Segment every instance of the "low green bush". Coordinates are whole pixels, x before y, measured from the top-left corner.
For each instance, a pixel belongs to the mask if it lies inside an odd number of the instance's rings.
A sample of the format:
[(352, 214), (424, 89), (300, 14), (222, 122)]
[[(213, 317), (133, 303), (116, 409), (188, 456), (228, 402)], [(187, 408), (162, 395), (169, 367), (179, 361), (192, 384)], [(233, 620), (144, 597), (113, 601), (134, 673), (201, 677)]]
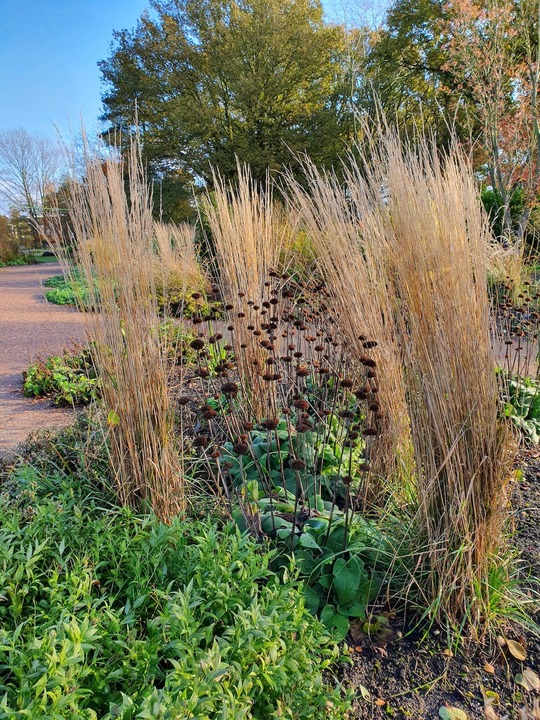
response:
[(53, 276), (44, 281), (44, 285), (51, 289), (45, 292), (45, 296), (48, 302), (59, 305), (70, 305), (75, 306), (81, 309), (89, 309), (89, 294), (86, 282), (82, 279), (77, 271), (74, 271), (72, 276), (60, 275)]
[(23, 375), (24, 379), (23, 391), (26, 396), (41, 397), (50, 397), (56, 405), (82, 405), (87, 404), (99, 396), (99, 382), (89, 348), (83, 348), (78, 354), (70, 354), (66, 353), (62, 356), (52, 356), (43, 361), (39, 361), (31, 365)]
[(4, 267), (19, 266), (23, 266), (29, 264), (34, 261), (25, 256), (18, 256), (14, 258), (6, 261), (0, 261), (0, 268)]
[(61, 477), (43, 477), (28, 465), (19, 468), (11, 482), (19, 485), (19, 492), (4, 493), (0, 498), (0, 717), (133, 719), (138, 718), (254, 718), (262, 720), (279, 717), (298, 720), (316, 718), (347, 718), (350, 704), (340, 687), (330, 688), (322, 675), (339, 653), (322, 625), (305, 609), (302, 591), (291, 578), (280, 579), (269, 567), (274, 555), (230, 524), (219, 530), (209, 522), (176, 521), (166, 526), (152, 516), (138, 517), (128, 510), (106, 512), (97, 508), (74, 482)]

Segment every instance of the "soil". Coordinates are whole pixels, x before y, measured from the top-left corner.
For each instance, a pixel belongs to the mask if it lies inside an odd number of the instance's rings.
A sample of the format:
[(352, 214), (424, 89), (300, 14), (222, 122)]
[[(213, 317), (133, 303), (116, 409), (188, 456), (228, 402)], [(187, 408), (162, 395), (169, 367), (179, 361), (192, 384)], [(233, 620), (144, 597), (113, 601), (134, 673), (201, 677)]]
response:
[(73, 421), (73, 411), (68, 408), (57, 408), (47, 401), (26, 399), (22, 391), (22, 372), (37, 358), (59, 353), (73, 341), (83, 342), (85, 336), (84, 317), (74, 309), (50, 304), (45, 300), (42, 285), (45, 279), (60, 272), (60, 266), (56, 263), (43, 264), (0, 269), (0, 456), (13, 450), (32, 430), (65, 426)]
[[(520, 642), (525, 648), (528, 657), (521, 663), (498, 644), (496, 638), (475, 643), (470, 641), (459, 652), (448, 644), (445, 634), (435, 628), (425, 638), (417, 633), (406, 633), (402, 619), (389, 619), (389, 626), (397, 636), (405, 636), (386, 643), (375, 643), (365, 636), (348, 637), (351, 664), (344, 667), (342, 680), (357, 694), (354, 718), (434, 720), (440, 717), (439, 709), (445, 705), (463, 710), (468, 719), (509, 720), (540, 720), (540, 691), (527, 691), (514, 680), (527, 667), (540, 675), (540, 639), (537, 633), (509, 622), (497, 631), (505, 637)], [(520, 587), (534, 601), (528, 611), (533, 623), (540, 624), (539, 604), (540, 578), (540, 451), (525, 452), (519, 462), (524, 474), (517, 486), (513, 501), (515, 524), (514, 542), (520, 563)], [(495, 693), (492, 708), (494, 715), (486, 714), (483, 693)]]

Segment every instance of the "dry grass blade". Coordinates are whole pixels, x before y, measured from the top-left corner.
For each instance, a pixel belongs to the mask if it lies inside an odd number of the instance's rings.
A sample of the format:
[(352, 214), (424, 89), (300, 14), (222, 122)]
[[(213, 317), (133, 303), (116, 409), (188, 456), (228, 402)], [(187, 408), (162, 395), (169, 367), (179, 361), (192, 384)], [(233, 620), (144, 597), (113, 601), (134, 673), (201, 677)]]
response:
[[(230, 322), (251, 312), (246, 305), (247, 301), (258, 306), (266, 299), (265, 284), (271, 271), (277, 270), (285, 238), (290, 239), (291, 230), (274, 202), (269, 179), (262, 188), (252, 178), (248, 167), (239, 167), (238, 187), (233, 189), (216, 173), (214, 177), (215, 192), (208, 196), (205, 211), (208, 224), (212, 237), (216, 259), (216, 275), (219, 279), (227, 306), (228, 318)], [(236, 359), (244, 387), (246, 401), (251, 406), (250, 413), (257, 417), (264, 417), (275, 405), (275, 386), (262, 382), (260, 369), (265, 356), (256, 338), (242, 322), (235, 330), (233, 340)]]
[(182, 509), (184, 488), (180, 461), (173, 434), (173, 412), (168, 387), (167, 353), (159, 332), (160, 319), (157, 306), (155, 280), (154, 227), (148, 188), (142, 173), (138, 148), (134, 145), (124, 163), (114, 157), (104, 161), (86, 152), (84, 181), (72, 183), (71, 210), (75, 264), (88, 287), (89, 304), (98, 311), (86, 314), (90, 336), (94, 343), (95, 361), (102, 379), (103, 400), (108, 415), (112, 469), (120, 502), (139, 508), (147, 503), (163, 518), (168, 519)]
[(312, 163), (305, 163), (307, 189), (289, 177), (289, 193), (293, 207), (306, 229), (316, 253), (331, 296), (330, 308), (341, 333), (347, 342), (348, 351), (357, 362), (366, 355), (366, 342), (370, 354), (377, 362), (377, 372), (380, 383), (381, 406), (383, 410), (382, 431), (373, 452), (374, 474), (372, 478), (371, 499), (377, 498), (380, 493), (382, 479), (395, 474), (398, 458), (405, 455), (410, 444), (404, 383), (400, 356), (394, 340), (395, 334), (391, 304), (386, 285), (386, 258), (382, 251), (383, 245), (375, 240), (385, 232), (381, 219), (375, 211), (365, 212), (368, 205), (367, 196), (361, 197), (362, 189), (350, 178), (351, 193), (347, 197), (339, 180), (333, 175), (322, 174)]

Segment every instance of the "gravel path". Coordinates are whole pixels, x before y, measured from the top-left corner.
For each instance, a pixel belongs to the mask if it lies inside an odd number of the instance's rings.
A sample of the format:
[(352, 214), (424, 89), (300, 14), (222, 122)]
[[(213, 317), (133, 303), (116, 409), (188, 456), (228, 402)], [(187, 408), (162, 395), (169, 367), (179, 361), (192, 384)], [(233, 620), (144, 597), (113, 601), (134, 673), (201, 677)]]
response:
[(83, 315), (70, 308), (49, 304), (43, 297), (42, 282), (47, 278), (60, 272), (60, 266), (56, 263), (43, 264), (0, 269), (0, 456), (24, 440), (31, 431), (40, 428), (51, 428), (69, 424), (73, 417), (73, 410), (53, 407), (49, 402), (25, 398), (22, 393), (22, 373), (34, 359), (58, 353), (73, 341), (83, 341), (85, 336)]

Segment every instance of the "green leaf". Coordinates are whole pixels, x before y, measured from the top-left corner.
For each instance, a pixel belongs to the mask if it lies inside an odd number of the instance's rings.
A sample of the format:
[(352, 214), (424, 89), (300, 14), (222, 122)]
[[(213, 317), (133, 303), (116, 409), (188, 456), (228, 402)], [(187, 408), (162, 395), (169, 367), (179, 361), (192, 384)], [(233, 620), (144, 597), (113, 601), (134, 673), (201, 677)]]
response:
[(345, 604), (353, 600), (358, 589), (363, 576), (363, 565), (357, 558), (353, 557), (346, 561), (340, 557), (335, 563), (333, 571), (334, 577), (334, 581), (333, 586), (337, 594), (341, 604)]
[(373, 576), (361, 582), (358, 588), (357, 597), (358, 600), (366, 605), (375, 599), (380, 589), (380, 582), (378, 578)]
[(366, 607), (362, 602), (354, 601), (346, 604), (339, 604), (337, 609), (339, 614), (349, 617), (365, 619), (366, 615)]
[(117, 426), (120, 422), (120, 418), (114, 410), (110, 410), (107, 416), (107, 423), (109, 427), (113, 427)]
[(321, 532), (321, 531), (325, 532), (328, 528), (329, 518), (323, 517), (318, 517), (314, 518), (309, 518), (304, 525), (316, 531)]
[(269, 533), (279, 529), (286, 529), (291, 533), (293, 526), (292, 522), (286, 520), (278, 516), (269, 513), (261, 517), (261, 523), (263, 531)]
[(321, 620), (326, 627), (331, 630), (335, 638), (338, 642), (344, 639), (349, 629), (349, 620), (344, 616), (336, 613), (334, 606), (328, 604), (323, 609), (321, 613)]
[(316, 614), (319, 608), (320, 604), (320, 598), (317, 592), (310, 586), (306, 584), (303, 589), (305, 597), (305, 605), (308, 610), (314, 615)]
[(311, 534), (307, 532), (303, 532), (300, 537), (299, 543), (303, 547), (312, 549), (321, 552), (321, 549), (314, 538), (313, 538)]

